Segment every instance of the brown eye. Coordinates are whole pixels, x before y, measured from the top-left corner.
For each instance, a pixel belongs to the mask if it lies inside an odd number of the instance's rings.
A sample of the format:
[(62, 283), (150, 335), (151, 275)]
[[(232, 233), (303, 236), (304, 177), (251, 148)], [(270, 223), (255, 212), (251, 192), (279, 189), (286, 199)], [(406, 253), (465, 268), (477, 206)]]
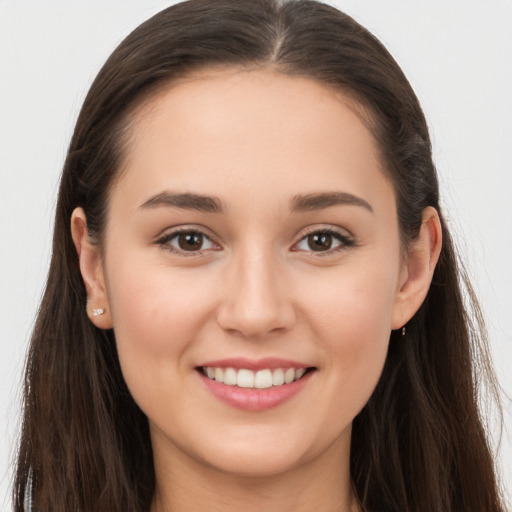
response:
[(158, 240), (158, 244), (179, 255), (187, 255), (192, 256), (195, 254), (201, 254), (205, 251), (216, 250), (220, 250), (220, 247), (213, 242), (208, 236), (199, 231), (186, 231), (184, 230), (168, 234)]
[(183, 233), (177, 236), (177, 240), (179, 248), (184, 251), (197, 251), (202, 249), (203, 243), (203, 235), (200, 233), (196, 233), (193, 232), (189, 233)]
[(328, 229), (326, 230), (319, 229), (304, 236), (292, 249), (313, 253), (323, 253), (330, 254), (343, 249), (346, 249), (355, 245), (355, 241), (343, 233)]
[(315, 233), (307, 236), (307, 242), (309, 249), (316, 252), (321, 251), (325, 251), (329, 250), (332, 246), (333, 242), (333, 238), (331, 234), (327, 233)]

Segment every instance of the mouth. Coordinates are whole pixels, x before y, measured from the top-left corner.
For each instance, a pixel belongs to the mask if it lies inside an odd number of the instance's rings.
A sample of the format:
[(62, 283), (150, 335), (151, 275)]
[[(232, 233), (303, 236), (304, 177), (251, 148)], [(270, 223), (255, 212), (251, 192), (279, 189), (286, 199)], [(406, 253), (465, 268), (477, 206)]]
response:
[(274, 408), (290, 400), (300, 394), (317, 371), (317, 367), (309, 367), (303, 364), (285, 360), (269, 358), (264, 360), (254, 361), (242, 359), (233, 359), (209, 362), (195, 368), (198, 375), (208, 391), (215, 397), (228, 406), (245, 411), (260, 412)]
[(246, 368), (242, 368), (211, 366), (202, 366), (196, 368), (201, 374), (210, 380), (229, 386), (248, 389), (263, 389), (276, 388), (288, 385), (298, 381), (303, 378), (316, 369), (313, 367), (301, 367), (297, 368), (293, 367), (264, 368), (256, 371)]

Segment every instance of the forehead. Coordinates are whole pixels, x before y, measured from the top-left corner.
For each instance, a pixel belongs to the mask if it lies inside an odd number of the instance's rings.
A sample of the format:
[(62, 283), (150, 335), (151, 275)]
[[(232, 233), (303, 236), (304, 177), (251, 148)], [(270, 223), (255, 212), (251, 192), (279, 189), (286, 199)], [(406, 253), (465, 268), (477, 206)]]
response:
[(162, 89), (137, 110), (133, 118), (121, 180), (114, 188), (123, 187), (123, 197), (136, 197), (139, 204), (157, 189), (209, 194), (221, 197), (233, 187), (248, 198), (277, 195), (281, 192), (291, 195), (342, 187), (348, 192), (361, 194), (371, 180), (391, 188), (384, 176), (382, 161), (374, 138), (353, 100), (341, 92), (310, 78), (287, 75), (271, 69), (247, 70), (230, 69), (219, 71), (209, 70), (181, 79)]

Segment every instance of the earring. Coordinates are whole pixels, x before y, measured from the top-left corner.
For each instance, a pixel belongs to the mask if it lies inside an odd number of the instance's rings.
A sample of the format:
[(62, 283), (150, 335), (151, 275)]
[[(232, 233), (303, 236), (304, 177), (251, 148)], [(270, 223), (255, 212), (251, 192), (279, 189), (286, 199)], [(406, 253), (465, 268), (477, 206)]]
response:
[(102, 308), (97, 308), (99, 309), (94, 309), (93, 308), (92, 313), (94, 317), (104, 314), (105, 310)]
[(406, 334), (406, 328), (405, 324), (402, 328), (402, 336), (405, 336)]

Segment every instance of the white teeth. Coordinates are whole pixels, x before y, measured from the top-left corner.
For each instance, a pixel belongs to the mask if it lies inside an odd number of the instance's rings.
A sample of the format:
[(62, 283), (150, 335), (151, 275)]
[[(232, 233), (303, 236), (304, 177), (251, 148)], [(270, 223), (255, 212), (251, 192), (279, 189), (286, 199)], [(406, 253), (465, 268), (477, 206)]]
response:
[(215, 380), (221, 382), (225, 381), (224, 380), (224, 372), (222, 368), (215, 368)]
[(254, 383), (254, 387), (260, 389), (268, 388), (272, 387), (272, 374), (270, 369), (256, 371)]
[(223, 379), (224, 384), (233, 386), (237, 385), (237, 373), (235, 369), (231, 368), (227, 368), (224, 372), (224, 381)]
[(272, 373), (272, 385), (277, 386), (284, 384), (284, 373), (283, 369), (279, 368)]
[(295, 371), (294, 380), (297, 380), (301, 378), (304, 374), (306, 370), (305, 368), (300, 368)]
[(246, 369), (241, 369), (237, 370), (233, 368), (209, 367), (203, 367), (203, 374), (207, 376), (210, 380), (214, 380), (232, 386), (237, 386), (243, 388), (267, 389), (273, 386), (280, 386), (284, 384), (289, 384), (301, 378), (306, 372), (306, 368), (298, 368), (300, 369), (290, 368), (264, 369), (256, 372)]
[(237, 378), (237, 383), (238, 387), (249, 388), (253, 388), (254, 386), (254, 382), (255, 376), (253, 371), (245, 369), (241, 369), (238, 371)]
[(289, 383), (293, 382), (293, 381), (295, 377), (295, 370), (292, 368), (288, 368), (284, 374), (284, 378), (285, 384), (289, 384)]

